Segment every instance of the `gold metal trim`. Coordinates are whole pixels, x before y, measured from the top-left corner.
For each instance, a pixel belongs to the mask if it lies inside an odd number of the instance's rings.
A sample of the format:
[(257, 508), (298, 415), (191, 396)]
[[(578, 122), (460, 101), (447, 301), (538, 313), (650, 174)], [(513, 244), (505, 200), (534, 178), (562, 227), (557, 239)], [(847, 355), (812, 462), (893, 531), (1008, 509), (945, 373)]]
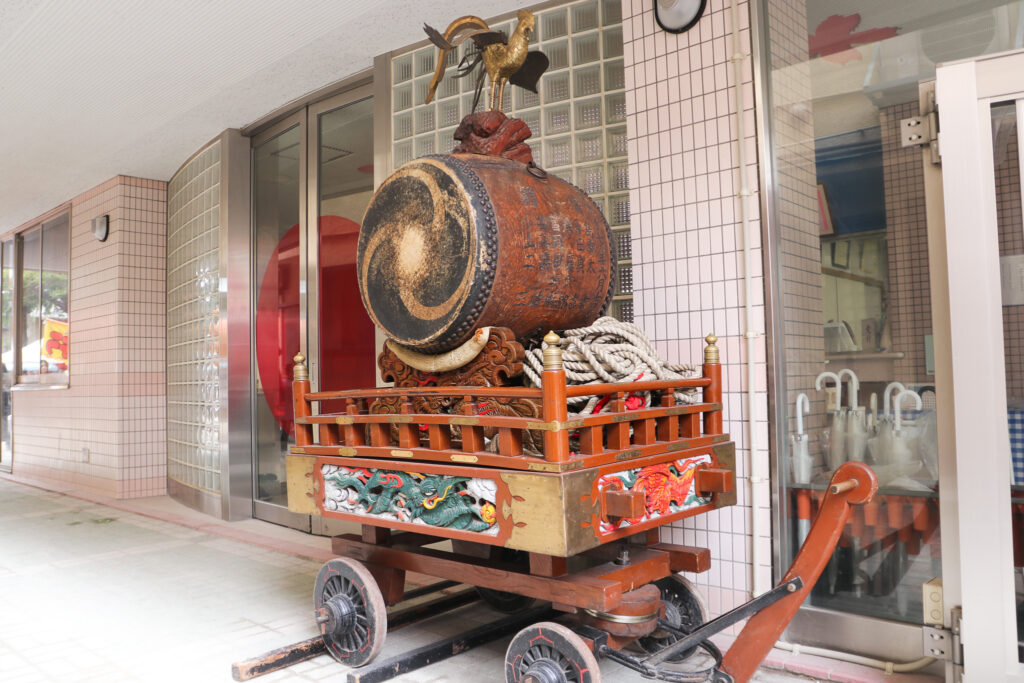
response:
[(704, 339), (707, 343), (704, 353), (704, 360), (705, 364), (715, 364), (719, 363), (719, 349), (716, 344), (718, 338), (713, 332)]
[(305, 363), (306, 357), (300, 352), (294, 357), (293, 378), (294, 381), (309, 381), (309, 376)]
[(693, 410), (688, 406), (677, 406), (675, 407), (671, 407), (666, 409), (666, 414), (670, 416), (675, 416), (689, 413)]
[(395, 457), (406, 458), (410, 458), (414, 457), (413, 451), (409, 450), (391, 450), (390, 454)]
[(617, 414), (613, 416), (612, 420), (614, 423), (618, 423), (631, 421), (635, 419), (641, 419), (636, 416), (628, 413), (624, 413), (622, 414)]
[(631, 449), (629, 450), (623, 451), (615, 455), (615, 460), (620, 461), (632, 459), (641, 456), (641, 449)]
[(454, 417), (449, 419), (449, 423), (452, 425), (475, 426), (480, 424), (480, 419), (475, 417)]
[(666, 452), (673, 452), (681, 450), (685, 450), (689, 449), (692, 445), (692, 440), (688, 439), (684, 439), (686, 440), (677, 441), (670, 444), (666, 447)]
[(305, 454), (306, 451), (305, 451), (304, 447), (291, 447), (290, 452), (290, 453), (297, 454)]
[(412, 423), (413, 421), (412, 416), (402, 415), (389, 414), (385, 416), (389, 423)]
[(350, 425), (354, 424), (354, 418), (351, 416), (339, 416), (335, 418), (336, 424), (343, 425)]
[(450, 460), (454, 462), (474, 463), (478, 462), (479, 458), (475, 455), (459, 454), (454, 454), (450, 456)]
[(546, 371), (558, 371), (563, 369), (562, 352), (559, 346), (560, 338), (554, 331), (549, 331), (545, 336), (543, 340), (547, 346), (543, 351), (543, 369)]
[(555, 421), (545, 422), (527, 422), (526, 429), (531, 430), (539, 430), (556, 432), (564, 430), (582, 428), (584, 425), (584, 419), (575, 419), (562, 422)]
[(357, 455), (357, 449), (350, 447), (343, 447), (338, 449), (338, 456), (348, 457), (352, 457)]
[(560, 463), (528, 463), (528, 470), (540, 472), (564, 472), (579, 469), (583, 467), (583, 460)]

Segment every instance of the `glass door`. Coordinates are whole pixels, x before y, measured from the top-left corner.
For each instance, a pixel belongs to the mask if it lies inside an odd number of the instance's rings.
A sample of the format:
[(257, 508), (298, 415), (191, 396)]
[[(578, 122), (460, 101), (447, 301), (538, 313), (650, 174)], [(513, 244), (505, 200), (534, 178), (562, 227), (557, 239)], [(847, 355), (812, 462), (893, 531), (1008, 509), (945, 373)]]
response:
[(256, 309), (254, 331), (255, 378), (254, 407), (254, 515), (259, 518), (309, 531), (310, 521), (308, 515), (296, 515), (288, 511), (285, 469), (285, 455), (294, 438), (291, 380), (294, 355), (305, 350), (305, 310), (302, 299), (305, 260), (303, 256), (305, 215), (302, 188), (305, 178), (305, 112), (301, 112), (254, 139), (252, 162), (252, 216), (254, 235), (254, 300)]
[(360, 224), (374, 186), (373, 121), (374, 107), (369, 85), (312, 105), (254, 138), (252, 164), (252, 214), (255, 239), (254, 274), (255, 325), (253, 333), (255, 365), (254, 443), (254, 516), (315, 533), (329, 533), (319, 520), (288, 512), (285, 456), (294, 439), (291, 381), (294, 355), (301, 351), (307, 356), (313, 390), (332, 390), (374, 386), (376, 378), (374, 327), (363, 307), (356, 278), (356, 251)]
[[(373, 102), (368, 85), (310, 107), (309, 148), (312, 152), (309, 162), (310, 183), (308, 193), (311, 221), (318, 228), (309, 240), (316, 248), (310, 252), (309, 279), (316, 285), (310, 287), (309, 339), (311, 377), (313, 390), (339, 390), (376, 386), (376, 352), (375, 327), (366, 312), (359, 293), (356, 268), (356, 254), (360, 224), (374, 190)], [(356, 525), (313, 517), (312, 532), (327, 535), (357, 531)], [(324, 410), (341, 410), (345, 408), (322, 403)]]

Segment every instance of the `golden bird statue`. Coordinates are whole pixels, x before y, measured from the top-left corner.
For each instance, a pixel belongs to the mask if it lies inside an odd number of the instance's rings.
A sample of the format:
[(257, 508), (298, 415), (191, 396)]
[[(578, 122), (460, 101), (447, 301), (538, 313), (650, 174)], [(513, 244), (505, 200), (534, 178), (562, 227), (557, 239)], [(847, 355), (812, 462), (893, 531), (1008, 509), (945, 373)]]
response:
[(535, 27), (535, 16), (527, 10), (520, 10), (517, 15), (518, 23), (511, 36), (507, 38), (504, 32), (492, 30), (484, 20), (474, 16), (464, 16), (452, 22), (443, 34), (425, 24), (424, 29), (432, 43), (440, 49), (435, 72), (424, 103), (431, 102), (445, 72), (448, 54), (468, 38), (473, 40), (476, 50), (467, 54), (459, 64), (456, 78), (465, 77), (482, 63), (484, 68), (478, 74), (473, 109), (477, 106), (482, 88), (485, 73), (490, 79), (489, 109), (502, 111), (505, 84), (509, 82), (537, 93), (537, 83), (549, 64), (548, 58), (540, 51), (528, 51), (529, 38)]

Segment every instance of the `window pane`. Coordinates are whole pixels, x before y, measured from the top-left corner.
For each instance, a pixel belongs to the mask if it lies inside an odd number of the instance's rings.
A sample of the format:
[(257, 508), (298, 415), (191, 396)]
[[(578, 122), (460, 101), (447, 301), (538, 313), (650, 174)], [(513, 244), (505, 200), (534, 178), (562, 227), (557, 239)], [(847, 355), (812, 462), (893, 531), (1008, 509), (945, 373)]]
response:
[(22, 257), (21, 288), (21, 308), (19, 320), (20, 332), (21, 362), (19, 375), (21, 381), (37, 382), (40, 369), (39, 341), (41, 332), (40, 297), (40, 273), (41, 231), (37, 229), (21, 235)]
[(40, 302), (42, 326), (42, 338), (40, 354), (40, 381), (52, 384), (66, 384), (68, 380), (69, 354), (69, 325), (68, 302), (69, 266), (69, 218), (66, 214), (42, 226), (42, 257)]
[[(375, 382), (376, 357), (374, 327), (363, 305), (359, 291), (356, 263), (356, 253), (361, 220), (373, 193), (373, 100), (368, 98), (320, 115), (319, 120), (318, 171), (319, 185), (319, 296), (320, 390), (338, 390), (372, 386)], [(321, 410), (344, 410), (344, 404)]]
[(0, 467), (10, 468), (12, 452), (11, 431), (11, 388), (14, 378), (14, 341), (13, 337), (14, 321), (14, 273), (15, 263), (14, 239), (9, 239), (2, 243), (2, 270), (0, 270), (0, 360), (0, 414)]

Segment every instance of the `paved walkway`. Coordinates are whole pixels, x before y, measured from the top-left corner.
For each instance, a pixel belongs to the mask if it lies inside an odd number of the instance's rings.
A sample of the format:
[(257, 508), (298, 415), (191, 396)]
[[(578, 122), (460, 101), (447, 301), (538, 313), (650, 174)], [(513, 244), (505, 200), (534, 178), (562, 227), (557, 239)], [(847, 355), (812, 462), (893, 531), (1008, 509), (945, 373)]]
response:
[[(328, 541), (254, 520), (228, 524), (193, 512), (166, 498), (101, 503), (63, 495), (0, 478), (0, 682), (185, 681), (197, 683), (231, 681), (231, 663), (316, 635), (312, 614), (312, 586), (323, 559), (330, 556)], [(399, 683), (453, 683), (501, 680), (506, 638), (393, 680)], [(496, 619), (496, 614), (478, 603), (387, 635), (383, 658)], [(346, 669), (325, 655), (256, 680), (263, 681), (345, 680)], [(802, 655), (830, 680), (881, 681), (881, 674), (862, 669), (862, 677), (838, 676), (838, 668), (849, 673), (850, 666)], [(609, 683), (637, 683), (645, 679), (608, 661), (601, 661), (602, 673)], [(764, 683), (816, 679), (762, 669), (755, 679)], [(932, 679), (896, 676), (884, 680), (903, 683)]]

